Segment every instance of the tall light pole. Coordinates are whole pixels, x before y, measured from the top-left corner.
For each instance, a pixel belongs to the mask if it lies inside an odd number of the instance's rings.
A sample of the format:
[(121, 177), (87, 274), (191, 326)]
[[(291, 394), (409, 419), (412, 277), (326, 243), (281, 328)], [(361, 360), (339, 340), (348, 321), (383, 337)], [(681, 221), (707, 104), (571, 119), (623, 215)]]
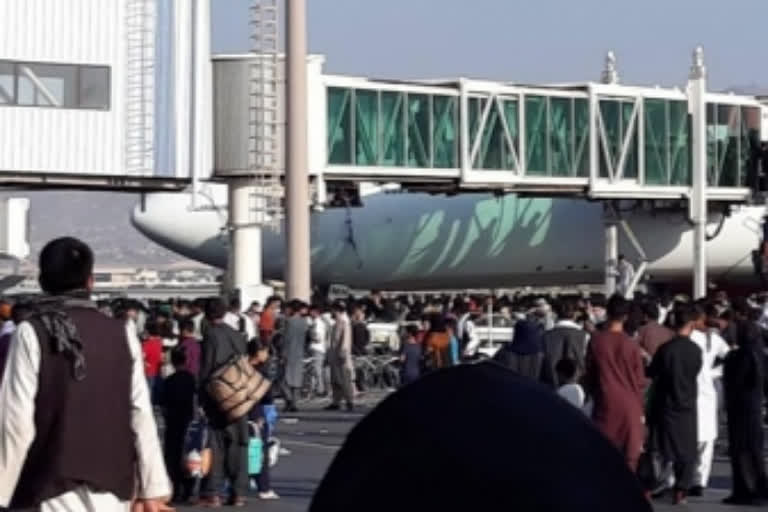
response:
[(693, 287), (693, 299), (705, 298), (707, 294), (707, 266), (706, 243), (706, 228), (708, 216), (707, 193), (707, 129), (706, 110), (707, 74), (704, 62), (703, 49), (699, 46), (694, 51), (688, 86), (689, 106), (692, 123), (692, 190), (690, 200), (690, 216), (694, 226), (694, 239), (693, 268), (694, 272)]
[(286, 182), (286, 263), (285, 274), (287, 299), (298, 299), (309, 301), (311, 293), (310, 276), (310, 240), (307, 117), (307, 43), (306, 0), (285, 0), (287, 29), (286, 58), (287, 99), (286, 160), (285, 178)]

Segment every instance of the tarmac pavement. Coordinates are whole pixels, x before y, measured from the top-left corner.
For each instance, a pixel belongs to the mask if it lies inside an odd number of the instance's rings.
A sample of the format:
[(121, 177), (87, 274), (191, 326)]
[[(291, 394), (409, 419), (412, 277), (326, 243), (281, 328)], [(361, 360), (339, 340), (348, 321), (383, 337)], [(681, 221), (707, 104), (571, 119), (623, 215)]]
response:
[[(329, 413), (321, 410), (324, 403), (305, 404), (300, 413), (281, 417), (277, 431), (283, 447), (291, 451), (291, 456), (281, 456), (272, 474), (273, 486), (282, 499), (278, 501), (263, 502), (254, 497), (250, 498), (247, 507), (241, 510), (272, 512), (302, 512), (308, 509), (313, 494), (338, 449), (353, 426), (376, 402), (381, 396), (368, 397), (367, 404), (354, 413), (335, 412)], [(654, 502), (656, 512), (681, 511), (708, 512), (739, 512), (761, 509), (750, 507), (731, 507), (723, 505), (719, 502), (729, 494), (730, 482), (728, 460), (717, 450), (711, 485), (703, 498), (689, 498), (689, 505), (676, 507), (671, 505), (671, 496), (666, 496)], [(206, 509), (181, 506), (180, 511), (200, 511)]]

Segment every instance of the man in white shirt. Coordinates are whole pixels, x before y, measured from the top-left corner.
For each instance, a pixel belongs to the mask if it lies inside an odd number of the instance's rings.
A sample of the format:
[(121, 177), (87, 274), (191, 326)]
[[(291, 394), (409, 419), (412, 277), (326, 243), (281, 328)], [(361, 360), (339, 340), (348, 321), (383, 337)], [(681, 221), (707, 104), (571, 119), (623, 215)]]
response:
[(619, 255), (617, 267), (618, 276), (618, 280), (616, 288), (618, 293), (628, 299), (632, 299), (633, 294), (629, 294), (631, 284), (635, 276), (635, 270), (632, 264), (626, 259), (624, 255)]
[(714, 379), (720, 370), (715, 368), (717, 360), (725, 358), (729, 350), (729, 346), (716, 330), (708, 328), (707, 317), (703, 310), (698, 310), (699, 317), (690, 338), (702, 350), (702, 366), (697, 378), (698, 461), (692, 489), (688, 493), (692, 496), (701, 496), (708, 483), (711, 471), (715, 442), (718, 435), (718, 402)]
[(241, 302), (239, 298), (236, 297), (230, 300), (229, 310), (225, 315), (224, 322), (235, 330), (243, 333), (248, 341), (256, 337), (256, 327), (252, 320), (248, 316), (241, 312)]
[[(40, 254), (40, 284), (48, 295), (33, 304), (34, 312), (28, 321), (22, 322), (16, 331), (0, 390), (0, 507), (15, 506), (47, 512), (128, 512), (134, 499), (134, 511), (154, 512), (164, 510), (171, 491), (164, 463), (144, 373), (144, 363), (138, 339), (129, 327), (100, 313), (88, 299), (92, 285), (93, 255), (89, 247), (76, 239), (62, 238), (49, 243)], [(77, 403), (93, 396), (101, 398), (99, 403)], [(114, 386), (99, 385), (114, 375)], [(101, 484), (112, 483), (120, 497)], [(84, 435), (82, 427), (97, 434), (92, 436)], [(123, 417), (131, 424), (127, 425), (115, 419)], [(129, 481), (121, 480), (119, 475), (129, 475)], [(125, 437), (129, 444), (116, 444)], [(81, 386), (77, 382), (89, 382), (91, 386)], [(122, 388), (131, 396), (120, 395)]]
[(463, 356), (470, 358), (476, 354), (480, 346), (481, 341), (477, 333), (474, 321), (477, 318), (479, 311), (474, 301), (470, 301), (467, 305), (468, 310), (463, 312), (459, 319), (457, 326), (457, 335)]
[(192, 311), (192, 318), (194, 326), (194, 336), (198, 341), (202, 341), (203, 337), (203, 331), (205, 320), (204, 307), (205, 301), (202, 299), (198, 299), (193, 302), (191, 309)]

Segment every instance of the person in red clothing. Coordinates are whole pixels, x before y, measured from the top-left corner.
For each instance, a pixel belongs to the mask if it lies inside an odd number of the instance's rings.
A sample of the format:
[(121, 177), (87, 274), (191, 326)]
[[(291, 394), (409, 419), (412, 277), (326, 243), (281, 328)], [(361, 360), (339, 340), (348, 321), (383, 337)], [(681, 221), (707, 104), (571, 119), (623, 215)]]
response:
[(145, 368), (145, 373), (153, 404), (157, 404), (158, 392), (158, 387), (160, 380), (160, 369), (163, 363), (163, 341), (160, 332), (160, 326), (153, 320), (149, 320), (146, 326), (146, 330), (148, 335), (144, 340), (142, 346)]
[(642, 353), (640, 348), (624, 331), (624, 325), (629, 313), (629, 304), (624, 298), (617, 295), (611, 298), (607, 307), (608, 320), (604, 329), (595, 333), (588, 347), (585, 377), (587, 388), (594, 399), (593, 418), (598, 428), (623, 454), (630, 469), (635, 470), (643, 447), (645, 432), (643, 421), (644, 411), (644, 391), (646, 383)]
[(268, 301), (266, 306), (260, 317), (258, 328), (260, 338), (263, 342), (271, 345), (272, 337), (275, 331), (275, 326), (281, 303), (279, 298), (275, 297), (271, 297)]

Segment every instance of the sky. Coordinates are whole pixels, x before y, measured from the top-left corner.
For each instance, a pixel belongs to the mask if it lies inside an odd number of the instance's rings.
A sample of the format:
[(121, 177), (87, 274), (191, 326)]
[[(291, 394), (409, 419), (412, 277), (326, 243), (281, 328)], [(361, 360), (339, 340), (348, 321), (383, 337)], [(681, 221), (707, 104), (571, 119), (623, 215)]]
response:
[[(598, 80), (606, 51), (615, 50), (622, 83), (672, 86), (685, 84), (691, 61), (691, 52), (698, 43), (704, 46), (711, 89), (755, 86), (768, 91), (768, 46), (765, 35), (768, 31), (768, 0), (383, 0), (307, 0), (309, 11), (308, 27), (311, 52), (325, 54), (327, 72), (386, 78), (454, 78), (459, 76), (505, 80), (524, 83), (542, 83)], [(251, 0), (212, 0), (213, 50), (218, 53), (247, 51), (249, 44), (248, 7)]]

